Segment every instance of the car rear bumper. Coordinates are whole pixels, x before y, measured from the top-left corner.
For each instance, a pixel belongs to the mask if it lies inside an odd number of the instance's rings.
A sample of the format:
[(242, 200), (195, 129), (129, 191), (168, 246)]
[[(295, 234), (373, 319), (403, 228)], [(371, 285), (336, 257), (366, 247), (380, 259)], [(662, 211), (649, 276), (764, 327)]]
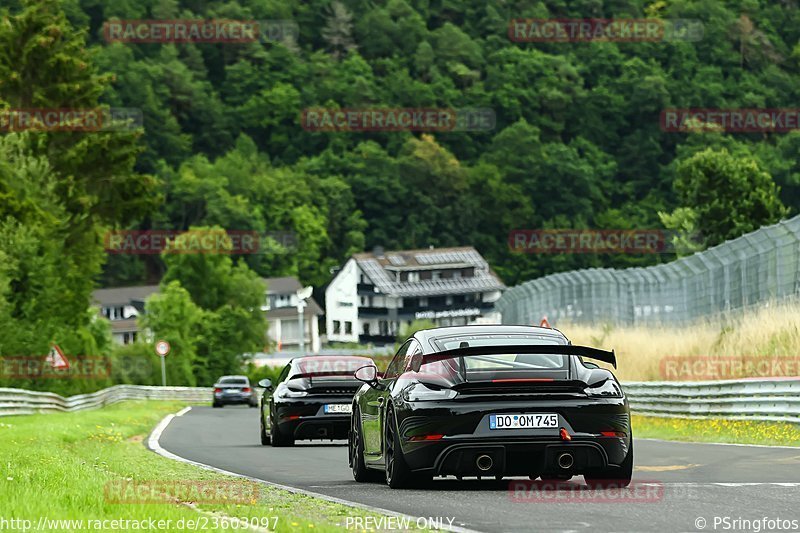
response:
[[(620, 465), (625, 461), (631, 446), (630, 416), (627, 401), (623, 398), (511, 401), (503, 401), (498, 398), (488, 402), (419, 402), (404, 405), (401, 412), (405, 415), (400, 423), (401, 443), (405, 460), (411, 469), (445, 475), (576, 475), (593, 472)], [(489, 422), (490, 413), (553, 413), (558, 415), (559, 427), (518, 430), (491, 430)], [(489, 469), (480, 469), (477, 463), (480, 456), (488, 456), (492, 461), (483, 460), (483, 465), (492, 464)], [(564, 454), (568, 455), (570, 465), (566, 468), (557, 461)], [(564, 428), (569, 440), (560, 437), (560, 428)]]
[(257, 397), (251, 394), (227, 394), (215, 393), (213, 399), (214, 403), (227, 405), (234, 404), (256, 404), (258, 401)]
[(330, 439), (347, 439), (350, 426), (350, 419), (349, 415), (326, 415), (322, 416), (309, 416), (288, 420), (281, 420), (278, 424), (278, 428), (282, 434), (292, 435), (297, 440)]
[(429, 471), (437, 475), (488, 476), (503, 475), (507, 476), (522, 475), (575, 475), (602, 470), (613, 464), (609, 454), (620, 464), (627, 454), (629, 448), (619, 439), (610, 439), (564, 441), (558, 440), (507, 440), (459, 441), (428, 443), (405, 455), (405, 459), (411, 469), (417, 471)]
[(280, 432), (287, 435), (292, 435), (297, 440), (330, 439), (347, 439), (350, 426), (350, 413), (344, 413), (328, 414), (323, 411), (326, 404), (351, 404), (352, 397), (328, 397), (307, 398), (300, 400), (279, 403), (275, 404), (277, 425)]

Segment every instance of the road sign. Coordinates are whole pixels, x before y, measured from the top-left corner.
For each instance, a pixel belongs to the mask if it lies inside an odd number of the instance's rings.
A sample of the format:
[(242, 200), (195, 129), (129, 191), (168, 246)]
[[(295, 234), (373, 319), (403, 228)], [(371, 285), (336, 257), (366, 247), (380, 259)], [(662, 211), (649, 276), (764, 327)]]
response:
[(155, 349), (156, 353), (160, 356), (161, 361), (162, 379), (162, 386), (166, 386), (166, 379), (165, 360), (167, 355), (170, 351), (170, 344), (165, 340), (160, 340), (156, 342)]
[(45, 360), (50, 364), (52, 368), (57, 369), (69, 369), (69, 363), (63, 352), (58, 345), (54, 344), (51, 349)]
[(170, 345), (167, 341), (163, 340), (159, 340), (155, 346), (155, 350), (158, 355), (162, 357), (166, 357), (166, 356), (170, 351)]
[(313, 291), (313, 286), (309, 286), (302, 289), (298, 290), (296, 294), (300, 300), (305, 300), (307, 299), (312, 295)]
[(544, 316), (541, 321), (540, 323), (540, 327), (552, 328), (548, 321), (546, 316)]

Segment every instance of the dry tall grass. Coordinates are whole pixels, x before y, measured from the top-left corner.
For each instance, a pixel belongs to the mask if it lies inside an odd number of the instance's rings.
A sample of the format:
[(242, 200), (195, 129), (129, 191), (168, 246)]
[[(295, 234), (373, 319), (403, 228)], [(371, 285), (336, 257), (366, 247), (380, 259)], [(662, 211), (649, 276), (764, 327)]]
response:
[[(616, 375), (623, 381), (640, 381), (686, 379), (729, 379), (739, 377), (759, 377), (778, 373), (785, 376), (800, 376), (800, 304), (767, 307), (749, 312), (735, 320), (729, 319), (725, 322), (705, 322), (682, 328), (668, 327), (612, 327), (559, 323), (558, 327), (573, 343), (607, 349), (615, 349), (618, 361)], [(702, 369), (708, 370), (712, 362), (718, 362), (717, 372), (703, 374)], [(677, 368), (689, 373), (679, 372), (680, 376), (676, 379), (674, 369), (687, 363)], [(728, 366), (737, 361), (742, 362), (741, 368)], [(765, 358), (770, 364), (758, 365)]]

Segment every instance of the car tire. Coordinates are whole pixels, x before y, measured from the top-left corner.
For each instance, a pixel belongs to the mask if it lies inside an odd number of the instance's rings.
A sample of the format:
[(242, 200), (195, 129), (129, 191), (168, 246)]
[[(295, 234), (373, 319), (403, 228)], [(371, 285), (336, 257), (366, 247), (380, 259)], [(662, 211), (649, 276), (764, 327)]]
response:
[(629, 486), (631, 482), (633, 469), (633, 439), (631, 435), (631, 444), (628, 453), (620, 466), (608, 468), (600, 471), (584, 475), (585, 483), (592, 488), (621, 488)]
[(411, 470), (405, 461), (400, 443), (395, 417), (393, 410), (390, 407), (387, 413), (385, 426), (384, 449), (385, 475), (387, 485), (391, 488), (396, 489), (413, 488), (420, 487), (431, 481), (431, 476), (416, 473)]
[(220, 408), (224, 406), (220, 403), (215, 401), (215, 402), (212, 403), (212, 407), (215, 408)]
[(270, 444), (274, 447), (289, 447), (294, 445), (294, 439), (291, 437), (283, 434), (277, 426), (273, 419), (271, 424), (270, 433)]
[(263, 415), (263, 410), (260, 413), (260, 439), (262, 445), (269, 445), (271, 440), (265, 429)]
[(356, 482), (368, 482), (380, 480), (380, 472), (367, 467), (364, 461), (364, 450), (360, 420), (360, 416), (357, 408), (354, 408), (351, 417), (351, 429), (348, 436), (348, 449), (351, 469), (353, 477)]
[(258, 408), (259, 406), (258, 402), (254, 402), (256, 403), (251, 403), (249, 404), (250, 408)]

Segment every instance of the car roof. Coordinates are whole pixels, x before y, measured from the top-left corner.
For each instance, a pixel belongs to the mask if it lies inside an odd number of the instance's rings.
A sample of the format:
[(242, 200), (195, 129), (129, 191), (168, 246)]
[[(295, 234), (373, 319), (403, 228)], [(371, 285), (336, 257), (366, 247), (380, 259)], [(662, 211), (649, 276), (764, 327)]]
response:
[(223, 375), (225, 376), (220, 376), (218, 379), (218, 381), (223, 379), (230, 378), (243, 379), (247, 380), (248, 378), (247, 376), (243, 375)]
[(295, 357), (289, 360), (288, 364), (296, 363), (304, 360), (313, 359), (361, 359), (372, 360), (372, 358), (368, 356), (364, 355), (327, 355), (321, 354), (319, 355), (311, 355), (301, 356)]
[(541, 327), (537, 326), (503, 325), (491, 324), (477, 324), (479, 325), (459, 326), (450, 326), (427, 329), (417, 331), (414, 336), (423, 346), (423, 350), (427, 352), (431, 340), (437, 338), (444, 336), (459, 336), (503, 334), (523, 334), (548, 335), (557, 338), (569, 341), (569, 339), (560, 331), (554, 328)]

